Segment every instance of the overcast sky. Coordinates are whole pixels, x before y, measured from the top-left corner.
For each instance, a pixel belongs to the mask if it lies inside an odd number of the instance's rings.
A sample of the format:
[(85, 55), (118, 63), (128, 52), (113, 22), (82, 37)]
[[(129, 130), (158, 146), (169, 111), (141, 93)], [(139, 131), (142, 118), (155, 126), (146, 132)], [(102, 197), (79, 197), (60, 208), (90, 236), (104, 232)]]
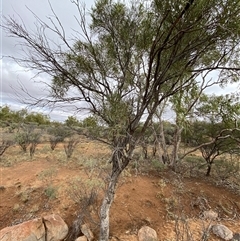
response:
[[(1, 78), (1, 105), (8, 105), (15, 110), (17, 110), (25, 107), (18, 99), (15, 92), (20, 86), (21, 82), (34, 97), (42, 97), (47, 94), (43, 86), (36, 83), (36, 81), (32, 80), (34, 73), (21, 67), (14, 62), (7, 58), (1, 58), (0, 62)], [(47, 21), (47, 17), (52, 15), (48, 0), (1, 0), (2, 8), (1, 16), (10, 16), (23, 21), (27, 27), (32, 29), (34, 31), (35, 26), (34, 23), (34, 18), (31, 11), (35, 13), (41, 20)], [(73, 33), (72, 29), (78, 30), (78, 27), (73, 15), (77, 15), (76, 7), (72, 4), (70, 0), (49, 0), (55, 12), (60, 19), (66, 31), (66, 32), (70, 37)], [(17, 39), (7, 37), (5, 33), (1, 31), (1, 56), (7, 56), (5, 55), (16, 56), (20, 54), (17, 44)], [(59, 121), (65, 120), (69, 115), (73, 115), (68, 108), (67, 112), (60, 109), (55, 109), (50, 113), (48, 109), (41, 109), (42, 112), (50, 115), (51, 119)], [(211, 88), (206, 92), (218, 94), (235, 92), (237, 88), (237, 85), (230, 85), (223, 89), (216, 87), (217, 86)], [(88, 9), (94, 4), (94, 0), (86, 0), (85, 2)], [(33, 109), (34, 111), (38, 111), (38, 109)], [(46, 75), (44, 78), (48, 78)]]
[[(77, 14), (76, 6), (69, 0), (1, 0), (1, 22), (2, 20), (2, 16), (13, 17), (19, 21), (23, 21), (27, 28), (29, 28), (34, 31), (35, 30), (34, 17), (31, 11), (37, 15), (41, 19), (48, 22), (48, 17), (53, 15), (50, 8), (49, 3), (50, 2), (55, 12), (61, 21), (68, 36), (72, 36), (73, 32), (72, 29), (78, 30), (77, 22), (74, 18)], [(18, 64), (7, 58), (4, 57), (0, 59), (1, 81), (1, 105), (9, 105), (13, 110), (18, 110), (26, 107), (19, 100), (16, 94), (20, 89), (22, 83), (32, 96), (38, 97), (42, 97), (48, 92), (44, 91), (44, 87), (37, 83), (43, 77), (39, 77), (35, 80), (33, 79), (34, 73), (18, 65)], [(19, 48), (17, 39), (7, 37), (5, 33), (1, 30), (1, 56), (17, 56), (21, 53)], [(64, 111), (57, 109), (50, 112), (48, 109), (40, 109), (45, 114), (49, 114), (52, 119), (59, 121), (65, 120), (69, 115), (73, 115), (75, 112)], [(94, 4), (94, 0), (86, 0), (85, 2), (87, 10)], [(33, 108), (32, 111), (39, 111), (39, 109)], [(48, 78), (46, 75), (44, 78)]]

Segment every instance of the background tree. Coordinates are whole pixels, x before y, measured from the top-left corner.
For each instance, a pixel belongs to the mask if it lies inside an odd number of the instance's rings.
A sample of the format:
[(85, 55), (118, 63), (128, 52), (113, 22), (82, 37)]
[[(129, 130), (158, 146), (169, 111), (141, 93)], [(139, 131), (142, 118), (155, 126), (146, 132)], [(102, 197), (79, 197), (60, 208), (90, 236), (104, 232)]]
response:
[(172, 152), (169, 156), (170, 158), (169, 162), (169, 166), (174, 170), (176, 169), (176, 166), (179, 160), (179, 149), (181, 142), (182, 131), (187, 129), (189, 124), (193, 116), (194, 108), (202, 99), (204, 95), (202, 94), (205, 89), (210, 86), (214, 84), (214, 82), (210, 80), (211, 81), (206, 81), (204, 77), (203, 77), (200, 82), (196, 81), (192, 82), (184, 91), (180, 91), (170, 98), (171, 108), (175, 114), (175, 126), (172, 144), (173, 148), (172, 147)]
[(49, 138), (51, 150), (54, 150), (58, 143), (63, 142), (65, 138), (70, 137), (73, 131), (70, 129), (62, 125), (51, 125), (47, 130), (48, 135), (49, 133)]
[[(201, 152), (203, 157), (207, 164), (207, 168), (206, 175), (209, 176), (211, 171), (212, 165), (216, 158), (226, 153), (231, 154), (240, 154), (240, 149), (239, 145), (240, 141), (240, 130), (237, 123), (240, 117), (240, 109), (239, 98), (233, 95), (219, 96), (212, 96), (205, 96), (205, 100), (201, 102), (197, 109), (199, 117), (205, 120), (195, 120), (191, 125), (188, 131), (183, 134), (185, 142), (188, 146), (192, 146), (196, 147), (193, 150), (199, 149)], [(191, 152), (193, 151), (189, 151), (188, 154)]]
[(1, 140), (0, 149), (0, 158), (4, 153), (13, 143), (11, 142), (13, 141), (5, 140)]
[(71, 135), (64, 143), (64, 147), (65, 153), (68, 159), (72, 156), (74, 150), (79, 142), (79, 137), (74, 135)]
[(10, 127), (12, 124), (17, 123), (22, 123), (24, 119), (21, 114), (21, 113), (25, 112), (26, 114), (26, 110), (16, 111), (12, 110), (10, 106), (5, 105), (0, 107), (0, 115), (1, 123), (3, 127), (6, 126)]
[(169, 164), (169, 160), (168, 145), (172, 144), (172, 141), (173, 133), (171, 133), (171, 124), (163, 120), (163, 113), (165, 112), (168, 107), (168, 98), (166, 98), (157, 108), (154, 114), (152, 123), (151, 128), (154, 139), (153, 144), (153, 155), (155, 156), (158, 150), (159, 161), (165, 164)]
[(48, 125), (50, 124), (50, 120), (49, 116), (39, 113), (31, 112), (32, 113), (28, 113), (24, 119), (25, 122), (28, 123), (37, 123), (39, 125)]
[(30, 112), (26, 109), (22, 109), (18, 111), (15, 111), (10, 108), (12, 107), (7, 106), (4, 106), (0, 107), (0, 115), (1, 121), (5, 122), (8, 126), (9, 125), (12, 123), (16, 123), (20, 124), (25, 123), (36, 123), (39, 125), (46, 125), (50, 124), (50, 120), (49, 116), (45, 115), (41, 113), (34, 112)]
[[(133, 1), (126, 4), (122, 1), (98, 0), (90, 12), (91, 22), (87, 22), (85, 9), (80, 6), (78, 1), (73, 1), (79, 11), (79, 16), (76, 17), (80, 29), (75, 31), (77, 35), (74, 44), (68, 41), (59, 19), (54, 12), (49, 25), (36, 17), (38, 27), (36, 32), (29, 31), (26, 27), (10, 17), (6, 18), (2, 26), (5, 32), (11, 36), (23, 40), (23, 47), (26, 57), (15, 59), (26, 67), (49, 74), (52, 78), (51, 89), (51, 95), (36, 102), (43, 105), (67, 102), (73, 105), (77, 102), (84, 102), (84, 109), (97, 116), (108, 129), (108, 136), (107, 141), (112, 151), (111, 163), (112, 167), (109, 179), (109, 184), (105, 193), (100, 212), (100, 240), (109, 240), (109, 211), (113, 200), (117, 182), (119, 176), (132, 159), (133, 150), (141, 137), (145, 132), (150, 124), (157, 107), (167, 98), (187, 89), (196, 78), (204, 72), (218, 71), (221, 76), (220, 81), (226, 81), (235, 80), (238, 75), (239, 32), (240, 7), (237, 0), (201, 1), (187, 1), (183, 0), (171, 1)], [(52, 38), (47, 35), (50, 31), (58, 36), (58, 44), (52, 44)]]
[(37, 129), (36, 131), (36, 126), (32, 124), (23, 124), (22, 126), (21, 124), (21, 129), (15, 136), (15, 140), (20, 147), (23, 151), (25, 153), (27, 152), (27, 148), (29, 147), (30, 144), (29, 154), (30, 152), (30, 157), (32, 158), (35, 152), (36, 147), (39, 142), (40, 138), (40, 133)]
[(81, 125), (80, 121), (78, 121), (78, 119), (74, 116), (68, 116), (68, 117), (65, 121), (64, 123), (69, 127), (76, 127)]

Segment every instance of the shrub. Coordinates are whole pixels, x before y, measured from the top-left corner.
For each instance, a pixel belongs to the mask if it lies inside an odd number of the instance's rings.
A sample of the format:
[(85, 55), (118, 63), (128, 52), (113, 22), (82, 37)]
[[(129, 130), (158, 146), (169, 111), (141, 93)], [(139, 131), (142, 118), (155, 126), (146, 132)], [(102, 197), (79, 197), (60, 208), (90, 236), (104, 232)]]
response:
[(72, 156), (74, 150), (79, 142), (78, 138), (77, 137), (71, 136), (64, 144), (64, 149), (68, 159), (69, 158)]
[(24, 133), (17, 133), (15, 137), (15, 140), (20, 147), (23, 151), (24, 152), (26, 153), (27, 152), (27, 148), (30, 144), (30, 142), (29, 133), (28, 133), (22, 132)]
[(47, 169), (40, 172), (40, 174), (38, 174), (38, 178), (43, 181), (46, 182), (50, 182), (54, 179), (52, 178), (57, 175), (57, 170), (54, 168), (49, 168), (51, 169)]
[(40, 138), (40, 134), (38, 133), (34, 133), (31, 135), (30, 142), (30, 147), (29, 151), (30, 153), (30, 157), (32, 158), (35, 152), (36, 148), (36, 147), (39, 143)]
[(152, 165), (154, 169), (155, 170), (159, 171), (163, 171), (167, 168), (166, 167), (162, 162), (161, 163), (159, 159), (153, 159), (152, 161)]
[(45, 188), (44, 192), (46, 196), (50, 199), (56, 199), (57, 195), (57, 188), (51, 185), (49, 185), (49, 186)]
[(40, 133), (36, 132), (35, 130), (35, 126), (33, 125), (24, 125), (26, 126), (22, 126), (22, 131), (17, 133), (15, 136), (15, 140), (23, 151), (24, 152), (26, 153), (27, 151), (28, 146), (30, 145), (30, 150), (29, 150), (31, 158), (34, 155), (36, 147), (39, 142), (40, 138)]
[(222, 158), (223, 159), (216, 160), (214, 167), (215, 167), (214, 169), (216, 173), (217, 177), (218, 177), (222, 180), (225, 180), (231, 177), (235, 177), (238, 175), (240, 175), (240, 163), (238, 159), (229, 160)]
[(55, 126), (53, 127), (49, 127), (47, 131), (50, 136), (49, 138), (51, 150), (54, 150), (58, 143), (63, 142), (65, 138), (70, 136), (72, 134), (71, 130), (67, 127), (61, 126)]
[(12, 143), (11, 141), (3, 141), (5, 140), (1, 141), (0, 148), (0, 156), (4, 155), (3, 154), (7, 149), (9, 147), (13, 144)]

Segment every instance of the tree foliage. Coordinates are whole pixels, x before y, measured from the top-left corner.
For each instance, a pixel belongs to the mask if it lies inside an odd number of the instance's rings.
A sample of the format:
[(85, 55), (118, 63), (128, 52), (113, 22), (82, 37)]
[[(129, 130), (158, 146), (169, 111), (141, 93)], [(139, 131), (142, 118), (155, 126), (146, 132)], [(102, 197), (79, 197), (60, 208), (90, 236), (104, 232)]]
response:
[(32, 158), (35, 152), (36, 146), (39, 144), (41, 135), (40, 136), (40, 132), (36, 130), (35, 126), (33, 125), (27, 124), (29, 125), (22, 125), (21, 129), (22, 130), (15, 134), (15, 140), (25, 154), (27, 151), (27, 149), (30, 145), (29, 152), (31, 158)]
[(70, 137), (73, 133), (73, 131), (68, 127), (61, 125), (51, 125), (47, 130), (48, 135), (49, 133), (49, 138), (51, 150), (54, 150), (58, 143), (63, 142), (65, 138)]
[(216, 158), (225, 153), (232, 154), (240, 154), (240, 128), (238, 128), (240, 115), (240, 106), (238, 97), (232, 95), (218, 96), (212, 95), (214, 96), (205, 96), (205, 101), (202, 101), (196, 109), (198, 114), (203, 120), (195, 120), (191, 125), (187, 131), (183, 133), (183, 137), (186, 144), (195, 147), (193, 150), (199, 149), (208, 166), (207, 170), (206, 175), (210, 175), (212, 165)]
[(81, 125), (81, 122), (79, 121), (78, 120), (75, 116), (68, 116), (68, 117), (65, 121), (64, 123), (69, 127), (76, 127)]
[(13, 123), (20, 123), (18, 124), (25, 123), (35, 123), (39, 125), (46, 125), (50, 124), (50, 120), (49, 116), (45, 115), (41, 113), (33, 112), (28, 112), (27, 109), (22, 109), (18, 111), (16, 111), (12, 110), (9, 106), (5, 105), (0, 107), (0, 116), (1, 122), (3, 122), (7, 125), (9, 125)]

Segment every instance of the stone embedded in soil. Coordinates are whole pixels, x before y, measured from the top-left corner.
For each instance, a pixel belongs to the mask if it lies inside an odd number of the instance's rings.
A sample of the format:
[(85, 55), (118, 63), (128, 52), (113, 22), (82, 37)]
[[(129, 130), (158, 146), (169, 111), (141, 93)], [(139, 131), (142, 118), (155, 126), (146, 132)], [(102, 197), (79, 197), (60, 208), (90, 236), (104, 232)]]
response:
[(4, 191), (6, 189), (5, 186), (0, 186), (0, 190)]
[(78, 237), (75, 241), (86, 241), (89, 240), (85, 237), (87, 236), (80, 236), (82, 237)]
[(218, 213), (213, 211), (214, 210), (207, 210), (209, 211), (204, 211), (203, 214), (204, 219), (215, 220), (218, 218)]
[(67, 236), (68, 232), (68, 226), (60, 216), (55, 214), (51, 214), (53, 215), (44, 216), (43, 218), (47, 231), (47, 241), (57, 240), (62, 240)]
[[(66, 236), (68, 232), (68, 228), (66, 224), (59, 215), (51, 214), (53, 215), (49, 215), (42, 218), (38, 218), (28, 221), (22, 223), (14, 226), (4, 228), (4, 229), (0, 230), (0, 241), (21, 241), (25, 240), (30, 241), (58, 241), (63, 240)], [(47, 240), (44, 238), (47, 237)]]
[(223, 239), (224, 240), (231, 240), (233, 237), (233, 232), (225, 226), (220, 224), (215, 224), (217, 225), (213, 225), (212, 228), (213, 233), (217, 236)]
[(155, 230), (147, 226), (143, 226), (138, 232), (138, 240), (140, 241), (144, 241), (148, 240), (149, 241), (157, 241), (158, 239), (157, 234)]
[(94, 238), (94, 236), (91, 230), (90, 229), (89, 225), (88, 224), (85, 224), (81, 225), (81, 231), (88, 240), (88, 241), (92, 241)]
[(18, 241), (26, 240), (31, 241), (45, 241), (45, 229), (44, 224), (41, 217), (36, 219), (32, 220), (13, 226), (4, 228), (5, 229), (0, 230), (0, 241), (13, 241), (11, 240)]

